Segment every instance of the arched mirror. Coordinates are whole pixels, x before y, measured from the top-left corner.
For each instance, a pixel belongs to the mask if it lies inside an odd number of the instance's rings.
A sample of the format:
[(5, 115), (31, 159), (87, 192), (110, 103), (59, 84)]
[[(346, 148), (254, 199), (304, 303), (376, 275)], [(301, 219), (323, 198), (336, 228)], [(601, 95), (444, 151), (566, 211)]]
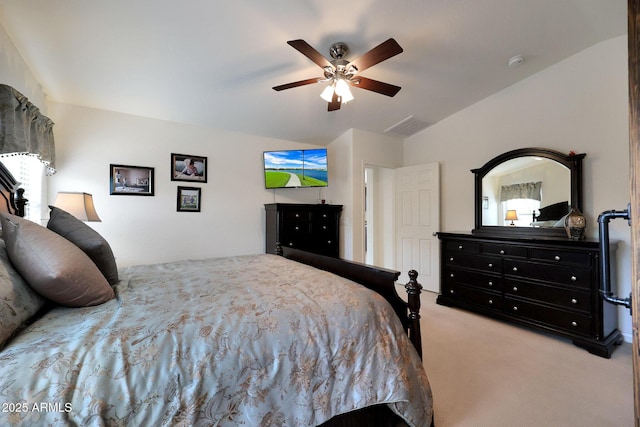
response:
[(496, 157), (480, 168), (471, 170), (475, 175), (475, 228), (472, 233), (496, 236), (527, 237), (566, 237), (564, 226), (564, 218), (573, 206), (582, 211), (582, 160), (586, 154), (564, 154), (553, 150), (538, 148), (525, 148), (507, 152)]

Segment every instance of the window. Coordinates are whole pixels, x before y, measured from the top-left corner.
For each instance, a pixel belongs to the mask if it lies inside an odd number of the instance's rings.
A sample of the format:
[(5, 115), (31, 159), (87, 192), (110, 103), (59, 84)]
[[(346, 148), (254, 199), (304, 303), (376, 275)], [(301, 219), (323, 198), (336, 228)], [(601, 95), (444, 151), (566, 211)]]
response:
[(43, 204), (46, 204), (46, 166), (35, 155), (21, 154), (7, 156), (0, 159), (17, 181), (21, 183), (21, 187), (25, 189), (25, 197), (29, 201), (25, 208), (25, 218), (41, 224), (43, 217)]

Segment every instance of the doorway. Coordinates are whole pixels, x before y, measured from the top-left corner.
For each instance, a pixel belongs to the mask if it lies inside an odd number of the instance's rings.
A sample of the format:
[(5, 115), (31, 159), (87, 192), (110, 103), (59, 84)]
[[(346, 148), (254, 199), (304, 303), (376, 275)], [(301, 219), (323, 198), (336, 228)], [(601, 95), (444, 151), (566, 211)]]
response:
[(364, 233), (365, 263), (371, 265), (392, 269), (395, 267), (394, 232), (394, 169), (376, 166), (365, 165), (364, 192), (365, 201), (364, 206)]
[(399, 283), (406, 283), (409, 279), (407, 274), (410, 269), (416, 269), (420, 275), (418, 279), (426, 291), (439, 292), (439, 242), (435, 234), (439, 229), (439, 167), (438, 162), (408, 167), (402, 167), (394, 169), (369, 165), (365, 165), (364, 190), (364, 263), (401, 271)]

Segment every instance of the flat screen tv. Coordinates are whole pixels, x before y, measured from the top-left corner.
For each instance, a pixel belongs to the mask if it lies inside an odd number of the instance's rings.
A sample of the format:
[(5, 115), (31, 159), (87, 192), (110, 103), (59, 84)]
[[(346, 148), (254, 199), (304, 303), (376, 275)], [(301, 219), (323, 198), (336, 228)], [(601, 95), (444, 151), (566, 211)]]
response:
[(285, 188), (316, 187), (326, 187), (328, 184), (327, 149), (307, 149), (305, 150), (297, 150), (267, 151), (263, 153), (264, 157), (264, 163), (265, 185), (266, 189)]

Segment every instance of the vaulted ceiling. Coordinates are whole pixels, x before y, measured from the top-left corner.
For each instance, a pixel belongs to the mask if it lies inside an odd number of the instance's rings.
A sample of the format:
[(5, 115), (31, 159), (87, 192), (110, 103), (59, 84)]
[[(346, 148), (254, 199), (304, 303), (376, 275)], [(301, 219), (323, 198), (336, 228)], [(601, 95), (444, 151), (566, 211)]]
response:
[[(0, 22), (51, 100), (136, 115), (304, 142), (325, 145), (351, 127), (381, 133), (410, 116), (428, 126), (510, 85), (599, 42), (627, 34), (626, 0), (362, 0), (347, 2), (335, 0), (255, 0), (233, 1), (189, 0), (120, 0), (98, 1), (74, 0), (0, 0)], [(321, 100), (322, 82), (276, 93), (272, 86), (322, 75), (322, 69), (288, 45), (287, 40), (303, 39), (329, 59), (329, 45), (342, 40), (351, 48), (347, 60), (356, 58), (392, 36), (405, 49), (403, 53), (364, 71), (361, 75), (403, 87), (394, 98), (359, 89), (352, 90), (356, 99), (335, 112), (327, 112), (327, 103)], [(506, 66), (513, 55), (524, 55), (525, 61), (515, 68)]]

